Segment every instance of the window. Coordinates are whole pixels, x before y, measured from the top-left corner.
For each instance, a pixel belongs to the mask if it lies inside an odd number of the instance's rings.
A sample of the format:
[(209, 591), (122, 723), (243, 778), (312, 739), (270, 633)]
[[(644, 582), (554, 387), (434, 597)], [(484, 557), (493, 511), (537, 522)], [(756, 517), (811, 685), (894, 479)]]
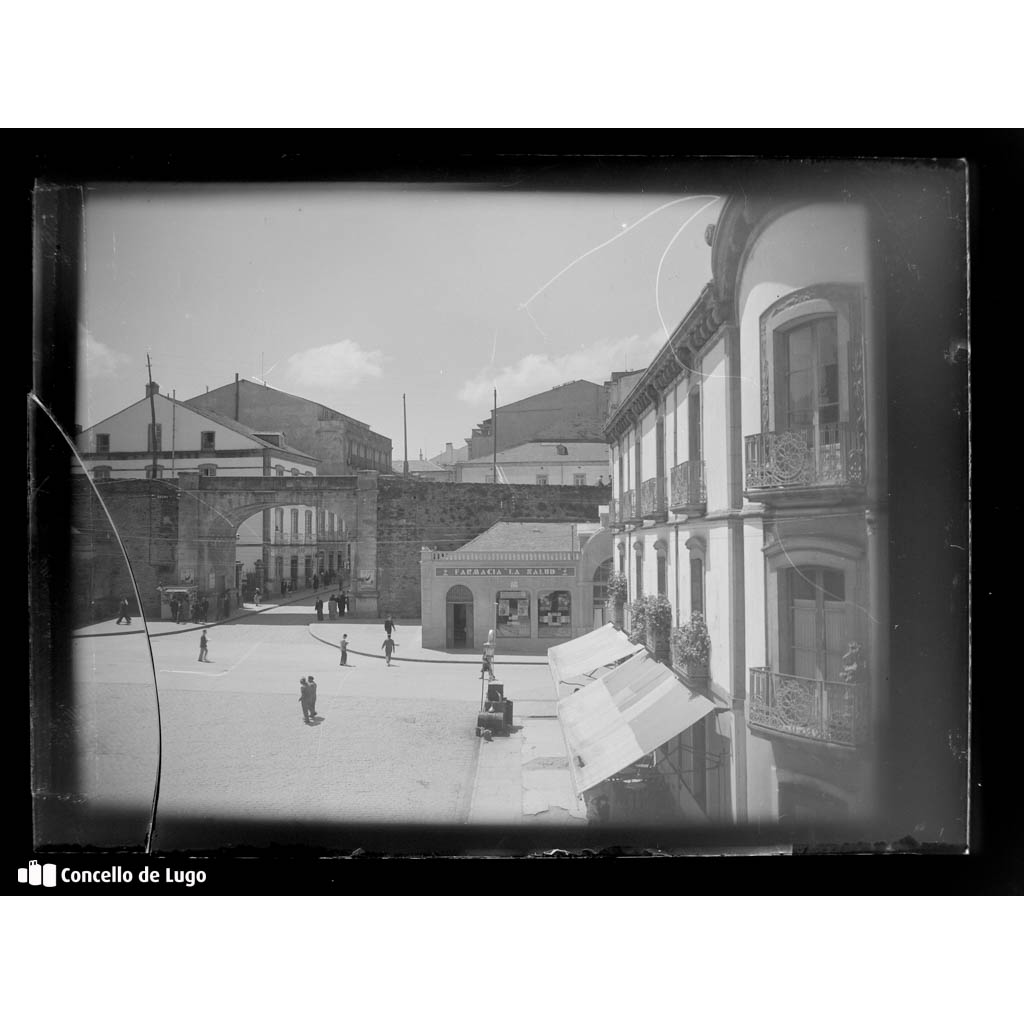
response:
[(556, 445), (556, 454), (560, 456), (568, 456), (568, 450), (567, 446), (563, 445)]
[(93, 471), (93, 480), (109, 480), (111, 477), (111, 467), (107, 466), (96, 466)]
[(162, 451), (162, 423), (153, 424), (152, 422), (147, 425), (147, 451)]
[(613, 568), (613, 559), (608, 557), (595, 571), (593, 579), (593, 627), (597, 628), (605, 623), (605, 608), (608, 596), (607, 589), (607, 582)]
[(325, 527), (326, 517), (326, 511), (321, 509), (317, 511), (317, 533), (322, 536), (326, 531)]
[(657, 593), (662, 596), (667, 596), (667, 558), (662, 552), (657, 559)]
[(99, 454), (105, 454), (110, 452), (110, 435), (105, 433), (95, 435), (95, 452)]
[(521, 591), (498, 591), (496, 597), (497, 604), (496, 615), (496, 637), (531, 637), (530, 603), (528, 593)]
[(638, 551), (635, 554), (636, 588), (636, 600), (643, 596), (643, 557), (642, 552)]
[(290, 578), (294, 584), (298, 582), (299, 575), (298, 562), (299, 564), (298, 556), (291, 556), (290, 561)]
[(839, 422), (839, 364), (837, 318), (831, 315), (803, 322), (786, 331), (777, 332), (775, 348), (776, 366), (776, 430), (815, 430)]
[(282, 534), (284, 530), (284, 508), (274, 508), (274, 518), (275, 532), (278, 534)]
[(579, 487), (586, 485), (586, 473), (579, 473), (573, 475), (573, 482), (574, 486)]
[(294, 508), (290, 510), (290, 528), (293, 536), (297, 534), (299, 529), (299, 510)]
[(536, 477), (536, 485), (548, 485), (548, 474), (538, 474)]
[(689, 392), (688, 399), (688, 460), (699, 462), (702, 458), (701, 407), (701, 391), (699, 387), (695, 387)]
[(164, 467), (159, 465), (155, 466), (151, 464), (146, 466), (145, 474), (147, 479), (158, 479), (163, 477)]
[(704, 566), (702, 558), (690, 558), (690, 604), (691, 612), (697, 612), (704, 613)]
[(201, 434), (201, 450), (206, 451), (210, 451), (215, 450), (215, 431), (203, 431)]
[(292, 468), (290, 471), (291, 475), (296, 477), (300, 475), (300, 471), (296, 468)]
[(215, 464), (204, 464), (199, 466), (200, 475), (204, 477), (213, 477), (217, 475), (217, 468)]
[(276, 465), (274, 468), (275, 475), (282, 478), (285, 474), (284, 467), (280, 465)]
[(274, 559), (275, 572), (274, 577), (275, 579), (280, 580), (284, 577), (284, 573), (283, 556), (277, 555)]
[(784, 671), (803, 678), (837, 681), (841, 678), (842, 662), (849, 640), (847, 623), (844, 574), (840, 570), (805, 566), (785, 570), (781, 576), (786, 609), (784, 626), (786, 630), (780, 652)]
[(569, 591), (541, 592), (538, 597), (538, 637), (571, 637), (572, 633), (571, 616), (571, 595)]
[(307, 509), (304, 514), (304, 527), (307, 537), (313, 533), (313, 524), (312, 511)]

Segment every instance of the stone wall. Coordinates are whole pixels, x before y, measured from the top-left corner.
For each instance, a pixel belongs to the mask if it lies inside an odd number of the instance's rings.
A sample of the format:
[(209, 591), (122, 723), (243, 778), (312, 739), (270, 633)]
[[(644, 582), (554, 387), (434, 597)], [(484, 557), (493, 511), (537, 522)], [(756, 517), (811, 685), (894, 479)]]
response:
[[(176, 582), (175, 560), (178, 537), (178, 495), (174, 488), (143, 480), (104, 481), (99, 484), (99, 492), (110, 513), (109, 520), (89, 480), (84, 477), (74, 477), (72, 483), (72, 558), (69, 594), (71, 618), (76, 626), (115, 616), (121, 597), (127, 597), (133, 616), (138, 614), (132, 583), (133, 573), (147, 616), (160, 617), (160, 604), (157, 585)], [(118, 536), (127, 551), (131, 572), (118, 544)]]
[(566, 487), (562, 486), (446, 483), (426, 482), (404, 477), (380, 477), (377, 506), (377, 567), (380, 612), (406, 618), (421, 618), (420, 553), (423, 545), (439, 550), (454, 550), (472, 539), (501, 520), (543, 520), (567, 522), (598, 522), (598, 506), (607, 504), (612, 494), (609, 486)]

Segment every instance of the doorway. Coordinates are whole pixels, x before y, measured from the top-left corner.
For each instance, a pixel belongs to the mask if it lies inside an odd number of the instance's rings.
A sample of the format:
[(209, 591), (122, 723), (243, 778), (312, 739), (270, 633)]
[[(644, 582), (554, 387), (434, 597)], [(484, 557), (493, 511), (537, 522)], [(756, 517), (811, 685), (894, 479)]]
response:
[(467, 587), (459, 585), (451, 588), (446, 597), (446, 647), (450, 649), (470, 648), (474, 646), (473, 611), (473, 594)]

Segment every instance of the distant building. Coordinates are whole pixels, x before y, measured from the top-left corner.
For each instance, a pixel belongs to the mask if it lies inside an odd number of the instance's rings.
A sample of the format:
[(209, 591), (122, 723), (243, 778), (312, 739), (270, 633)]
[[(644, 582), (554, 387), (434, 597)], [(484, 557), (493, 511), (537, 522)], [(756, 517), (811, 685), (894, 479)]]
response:
[[(610, 484), (609, 446), (603, 441), (563, 442), (529, 442), (499, 451), (497, 459), (497, 483), (534, 484), (561, 486), (585, 486)], [(495, 465), (492, 455), (455, 464), (454, 475), (457, 482), (495, 482)]]
[[(452, 482), (454, 478), (454, 469), (437, 464), (433, 460), (411, 459), (408, 462), (408, 472), (410, 476), (414, 476), (420, 479), (430, 480), (438, 482)], [(401, 459), (392, 462), (392, 472), (399, 475), (405, 475), (405, 463)]]
[(582, 634), (604, 623), (605, 585), (612, 566), (612, 534), (598, 523), (499, 522), (460, 548), (450, 551), (421, 550), (422, 637), (424, 646), (439, 649), (481, 649), (490, 630), (494, 629), (498, 656), (546, 652), (549, 647)]
[[(105, 481), (132, 479), (166, 480), (169, 487), (184, 473), (223, 477), (316, 476), (320, 460), (283, 442), (281, 434), (255, 430), (212, 410), (201, 410), (160, 393), (155, 382), (138, 401), (77, 434), (76, 445), (80, 459), (101, 491)], [(314, 573), (334, 572), (342, 576), (348, 559), (348, 526), (331, 511), (297, 504), (256, 513), (238, 527), (235, 578), (224, 585), (247, 599), (257, 585), (268, 593), (285, 581), (292, 587), (307, 586)], [(194, 567), (178, 564), (172, 583), (194, 583)], [(72, 473), (84, 473), (76, 459)]]
[(360, 470), (390, 471), (392, 460), (392, 443), (390, 439), (371, 430), (368, 425), (320, 403), (251, 381), (238, 379), (233, 382), (190, 399), (185, 403), (198, 410), (213, 411), (232, 418), (256, 431), (270, 431), (278, 434), (289, 444), (309, 453), (319, 460), (319, 475), (348, 475)]
[(444, 452), (432, 457), (429, 461), (441, 466), (449, 467), (454, 465), (459, 462), (464, 462), (468, 460), (469, 456), (469, 446), (467, 444), (455, 450), (451, 442), (447, 442)]

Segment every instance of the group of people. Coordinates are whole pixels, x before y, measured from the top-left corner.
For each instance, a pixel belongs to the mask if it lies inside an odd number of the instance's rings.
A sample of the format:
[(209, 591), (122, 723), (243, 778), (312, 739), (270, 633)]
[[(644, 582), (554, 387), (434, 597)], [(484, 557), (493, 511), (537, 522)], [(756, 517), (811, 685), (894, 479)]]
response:
[[(327, 604), (329, 617), (332, 621), (340, 617), (344, 617), (348, 610), (348, 595), (343, 591), (337, 594), (332, 593), (329, 597)], [(318, 595), (314, 604), (315, 609), (318, 621), (324, 621), (323, 613), (324, 607), (324, 602), (321, 596)]]
[(184, 623), (188, 621), (191, 613), (191, 622), (197, 623), (209, 621), (209, 599), (205, 597), (194, 601), (190, 604), (186, 597), (172, 596), (170, 600), (171, 618), (175, 623)]
[(299, 699), (305, 724), (310, 724), (316, 720), (316, 708), (317, 686), (314, 677), (311, 675), (307, 677), (302, 677), (300, 681), (300, 694)]

